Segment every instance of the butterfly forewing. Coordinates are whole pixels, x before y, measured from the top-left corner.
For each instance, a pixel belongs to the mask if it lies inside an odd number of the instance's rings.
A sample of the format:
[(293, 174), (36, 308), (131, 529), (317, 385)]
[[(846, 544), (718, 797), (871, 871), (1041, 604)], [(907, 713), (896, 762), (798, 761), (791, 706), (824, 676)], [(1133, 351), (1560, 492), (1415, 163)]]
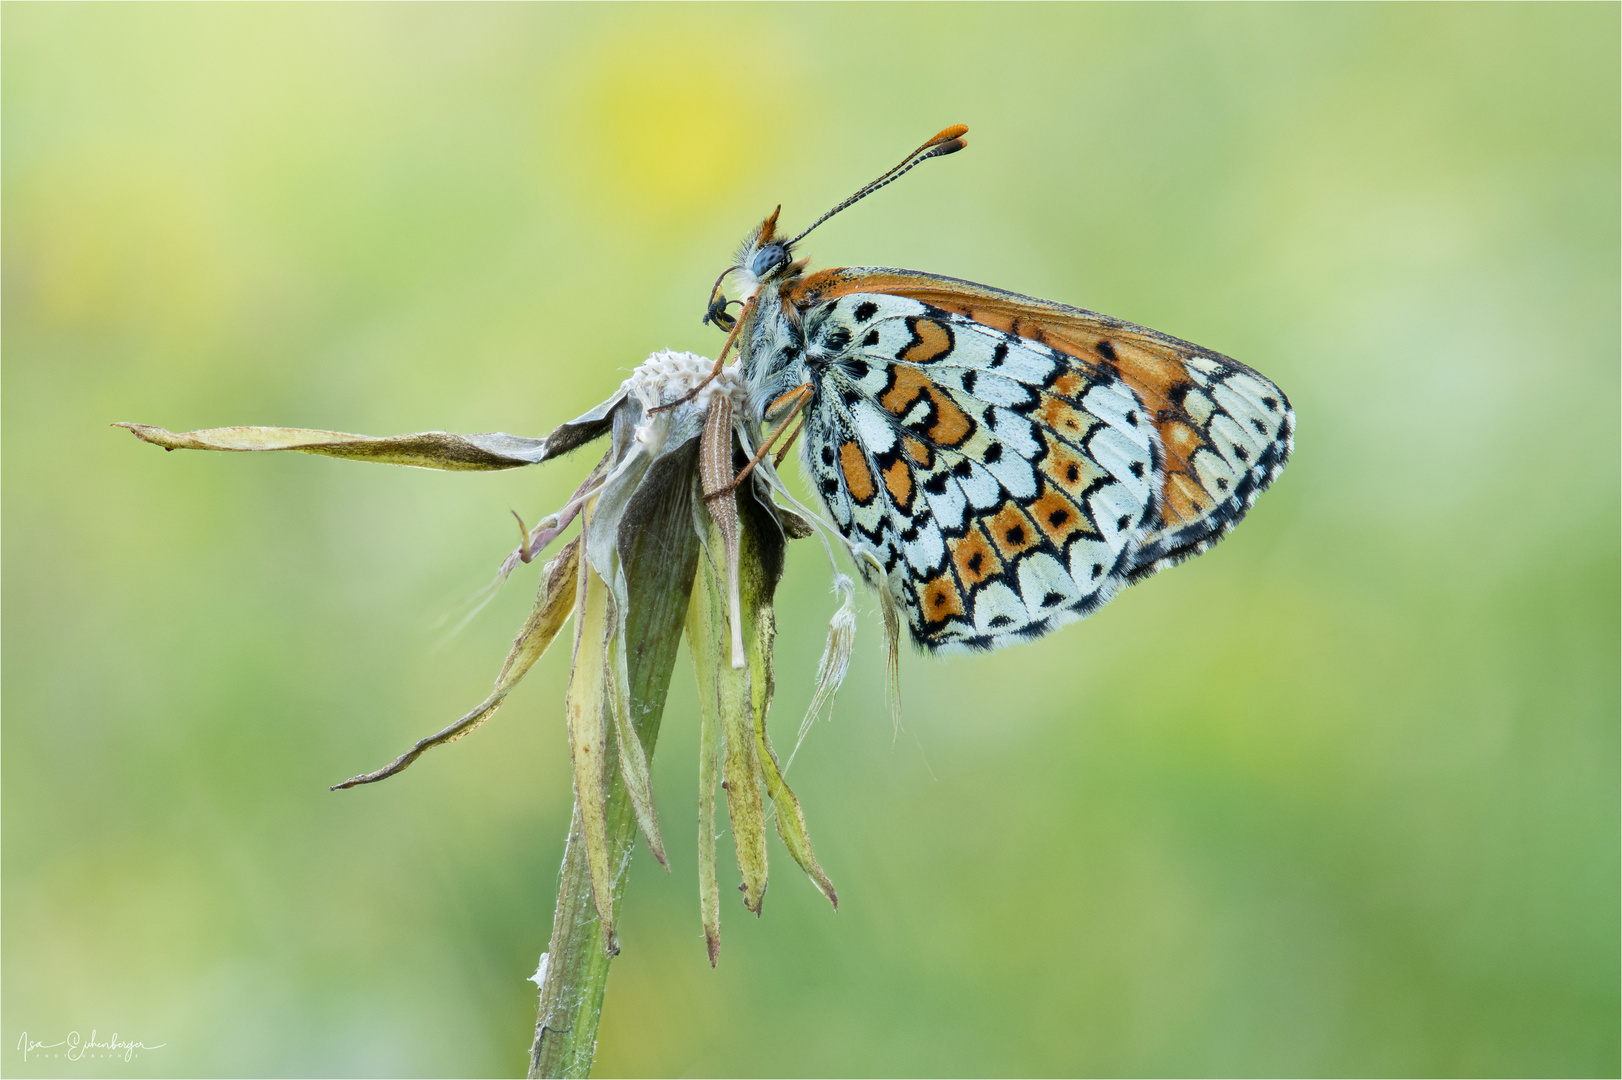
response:
[(921, 300), (892, 294), (850, 291), (808, 306), (802, 318), (804, 357), (817, 392), (806, 430), (806, 459), (839, 529), (874, 553), (919, 642), (932, 649), (986, 648), (1039, 634), (1089, 613), (1130, 578), (1146, 538), (1158, 524), (1163, 477), (1159, 435), (1134, 390), (1109, 365), (1086, 363), (1038, 342)]
[(1129, 574), (1134, 580), (1201, 550), (1232, 528), (1282, 468), (1293, 447), (1294, 418), (1285, 394), (1270, 380), (1235, 360), (1185, 341), (1103, 315), (948, 277), (882, 268), (845, 268), (819, 272), (801, 280), (792, 297), (795, 303), (811, 311), (857, 293), (905, 297), (965, 320), (987, 334), (1015, 339), (1049, 355), (1066, 358), (1078, 373), (1111, 373), (1130, 390), (1152, 422), (1163, 458), (1155, 518), (1142, 537)]

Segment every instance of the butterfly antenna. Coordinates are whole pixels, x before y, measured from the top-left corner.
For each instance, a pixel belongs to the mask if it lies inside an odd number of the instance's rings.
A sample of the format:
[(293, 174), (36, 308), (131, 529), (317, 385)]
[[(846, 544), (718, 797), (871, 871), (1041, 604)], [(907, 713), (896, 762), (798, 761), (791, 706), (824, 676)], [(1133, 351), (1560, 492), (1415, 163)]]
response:
[(790, 248), (827, 220), (860, 200), (892, 182), (926, 160), (954, 153), (964, 148), (966, 142), (962, 137), (968, 130), (967, 125), (957, 124), (944, 129), (913, 151), (894, 167), (863, 187), (820, 217), (809, 227), (789, 242)]

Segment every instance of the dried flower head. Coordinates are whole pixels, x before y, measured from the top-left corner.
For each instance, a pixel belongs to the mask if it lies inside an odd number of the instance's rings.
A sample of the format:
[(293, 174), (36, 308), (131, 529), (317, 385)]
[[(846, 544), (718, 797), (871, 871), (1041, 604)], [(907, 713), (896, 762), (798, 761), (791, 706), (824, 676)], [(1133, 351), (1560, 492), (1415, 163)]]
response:
[[(592, 900), (591, 911), (567, 913), (561, 897), (557, 918), (598, 923), (605, 956), (617, 951), (613, 920), (636, 829), (667, 868), (648, 768), (680, 635), (685, 628), (701, 698), (699, 830), (701, 918), (712, 966), (720, 949), (714, 810), (716, 782), (725, 790), (746, 908), (759, 914), (767, 885), (766, 801), (774, 807), (777, 831), (794, 859), (836, 907), (837, 894), (813, 854), (802, 809), (786, 781), (765, 725), (773, 690), (774, 596), (788, 540), (818, 533), (832, 558), (831, 530), (783, 491), (769, 456), (754, 463), (758, 433), (746, 419), (745, 389), (735, 365), (710, 378), (714, 364), (702, 356), (666, 351), (649, 356), (608, 400), (540, 440), (497, 433), (466, 435), (432, 432), (384, 438), (303, 429), (236, 427), (177, 434), (145, 425), (121, 424), (143, 440), (163, 447), (236, 451), (287, 450), (436, 469), (493, 470), (535, 465), (608, 435), (611, 445), (564, 506), (521, 533), (521, 543), (498, 570), (497, 583), (544, 551), (579, 518), (582, 527), (545, 565), (538, 596), (489, 697), (454, 723), (417, 743), (385, 767), (335, 785), (347, 789), (393, 776), (433, 747), (459, 739), (490, 717), (574, 613), (575, 629), (566, 710), (577, 803), (568, 859), (582, 856)], [(852, 579), (834, 571), (839, 600), (800, 739), (844, 679), (855, 633)], [(566, 1013), (570, 987), (543, 987), (543, 1019), (549, 991)], [(887, 606), (893, 677), (898, 618)]]

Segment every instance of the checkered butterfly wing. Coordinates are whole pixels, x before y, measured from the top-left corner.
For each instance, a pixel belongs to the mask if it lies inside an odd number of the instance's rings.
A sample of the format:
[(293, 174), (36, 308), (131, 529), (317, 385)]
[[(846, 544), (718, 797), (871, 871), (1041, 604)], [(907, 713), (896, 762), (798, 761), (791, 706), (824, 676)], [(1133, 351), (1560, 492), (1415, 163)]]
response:
[(1205, 548), (1233, 527), (1282, 467), (1291, 449), (1293, 417), (1286, 398), (1271, 381), (1227, 357), (1119, 320), (948, 278), (902, 271), (848, 268), (811, 275), (796, 292), (817, 393), (807, 430), (805, 455), (835, 522), (853, 542), (871, 550), (920, 644), (935, 651), (990, 648), (1039, 635), (1092, 612), (1121, 587)]

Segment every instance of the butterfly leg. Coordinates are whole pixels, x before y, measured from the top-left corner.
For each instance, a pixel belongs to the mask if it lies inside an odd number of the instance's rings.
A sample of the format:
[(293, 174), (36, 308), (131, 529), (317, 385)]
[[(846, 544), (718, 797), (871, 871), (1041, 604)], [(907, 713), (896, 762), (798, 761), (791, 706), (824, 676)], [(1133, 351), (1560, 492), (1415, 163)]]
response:
[(796, 425), (777, 451), (774, 457), (773, 464), (774, 469), (780, 468), (799, 436), (803, 432), (807, 412), (802, 408), (795, 416)]
[(688, 392), (676, 400), (661, 405), (649, 410), (649, 414), (662, 412), (673, 409), (694, 399), (703, 388), (720, 375), (723, 370), (726, 356), (734, 344), (752, 309), (755, 300), (751, 298), (745, 305), (724, 343), (711, 372)]

